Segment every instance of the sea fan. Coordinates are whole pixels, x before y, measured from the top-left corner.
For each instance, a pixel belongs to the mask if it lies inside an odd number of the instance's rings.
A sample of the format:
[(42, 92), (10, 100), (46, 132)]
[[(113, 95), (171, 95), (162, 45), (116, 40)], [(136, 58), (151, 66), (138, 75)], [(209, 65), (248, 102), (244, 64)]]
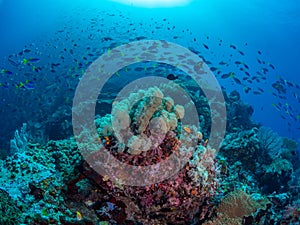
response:
[(272, 129), (264, 127), (260, 127), (258, 130), (257, 137), (259, 139), (260, 145), (263, 151), (267, 153), (271, 158), (274, 158), (280, 153), (283, 142), (282, 138), (275, 132)]

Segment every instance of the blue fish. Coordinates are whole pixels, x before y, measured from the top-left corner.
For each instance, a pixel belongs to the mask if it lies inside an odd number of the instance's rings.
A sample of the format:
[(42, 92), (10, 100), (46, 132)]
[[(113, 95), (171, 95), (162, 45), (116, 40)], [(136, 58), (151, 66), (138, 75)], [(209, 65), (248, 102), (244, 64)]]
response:
[(35, 89), (35, 87), (34, 82), (30, 81), (26, 82), (26, 83), (24, 87), (29, 90)]
[(2, 74), (6, 74), (11, 75), (12, 73), (12, 72), (8, 70), (2, 69), (0, 72)]
[(9, 87), (8, 83), (6, 82), (4, 83), (0, 83), (0, 87), (2, 87), (6, 89)]

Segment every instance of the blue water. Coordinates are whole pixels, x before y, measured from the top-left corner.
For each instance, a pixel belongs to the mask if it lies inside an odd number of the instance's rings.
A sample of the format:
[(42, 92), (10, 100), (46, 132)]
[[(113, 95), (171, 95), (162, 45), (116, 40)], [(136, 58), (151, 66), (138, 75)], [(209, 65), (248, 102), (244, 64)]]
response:
[[(265, 74), (266, 80), (252, 84), (250, 88), (261, 87), (265, 92), (261, 94), (244, 93), (242, 86), (235, 83), (231, 80), (218, 78), (221, 85), (229, 91), (237, 89), (241, 93), (243, 101), (253, 106), (254, 110), (253, 120), (273, 129), (282, 136), (286, 136), (299, 141), (300, 133), (300, 89), (295, 86), (300, 84), (300, 69), (299, 65), (300, 51), (300, 6), (297, 0), (284, 1), (248, 1), (228, 0), (194, 1), (189, 5), (184, 7), (151, 9), (133, 7), (103, 0), (67, 0), (63, 1), (57, 0), (0, 0), (0, 25), (1, 31), (0, 40), (0, 69), (10, 70), (12, 74), (4, 73), (0, 75), (1, 114), (0, 131), (2, 145), (6, 147), (14, 132), (24, 122), (40, 120), (44, 117), (47, 121), (51, 115), (63, 104), (70, 105), (74, 89), (79, 80), (67, 71), (74, 66), (74, 58), (81, 58), (87, 52), (83, 46), (95, 47), (100, 49), (97, 53), (100, 57), (102, 47), (97, 35), (91, 27), (90, 18), (103, 19), (102, 37), (110, 37), (119, 41), (124, 36), (124, 42), (131, 37), (144, 36), (150, 39), (163, 39), (200, 50), (214, 66), (219, 67), (218, 62), (223, 61), (230, 63), (229, 67), (239, 72), (233, 63), (236, 59), (246, 63), (250, 68), (251, 76), (262, 67), (256, 62), (258, 58), (274, 65), (275, 70), (268, 67), (269, 73)], [(34, 71), (28, 67), (17, 69), (7, 61), (9, 55), (17, 54), (25, 48), (31, 49), (30, 57), (37, 57), (41, 60), (36, 64), (42, 67), (40, 71)], [(281, 79), (290, 82), (290, 86), (285, 83), (286, 93), (282, 93), (286, 99), (281, 99), (271, 94), (278, 92), (272, 88), (272, 84)], [(82, 46), (78, 47), (73, 56), (60, 61), (61, 50), (65, 48), (70, 49), (75, 42)], [(61, 64), (54, 73), (49, 72), (49, 66), (53, 62)], [(228, 46), (232, 44), (246, 55), (241, 55)], [(25, 88), (15, 88), (27, 80), (28, 84)], [(67, 35), (57, 32), (65, 29), (69, 31)], [(24, 56), (14, 57), (14, 60), (22, 60)], [(208, 51), (203, 48), (203, 43), (210, 47)], [(243, 81), (244, 88), (251, 85)], [(86, 69), (89, 59), (81, 69)], [(241, 80), (245, 75), (236, 75)], [(92, 39), (87, 38), (89, 34), (94, 35)], [(129, 26), (128, 20), (132, 22), (134, 26)], [(262, 55), (258, 55), (257, 50), (262, 51)], [(109, 16), (103, 12), (116, 15)], [(167, 27), (174, 27), (169, 31)], [(178, 39), (171, 38), (178, 35)], [(223, 43), (219, 47), (220, 39)], [(128, 29), (130, 33), (125, 36)], [(81, 31), (84, 26), (85, 32)]]

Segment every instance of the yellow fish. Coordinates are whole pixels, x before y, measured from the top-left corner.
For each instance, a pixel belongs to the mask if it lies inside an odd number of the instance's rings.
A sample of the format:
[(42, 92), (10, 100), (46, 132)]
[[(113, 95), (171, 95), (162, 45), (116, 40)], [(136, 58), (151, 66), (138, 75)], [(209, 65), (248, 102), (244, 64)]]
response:
[(82, 220), (82, 216), (80, 212), (78, 211), (76, 212), (77, 220), (80, 221)]
[(186, 132), (190, 134), (192, 132), (190, 128), (188, 127), (183, 127), (183, 128)]

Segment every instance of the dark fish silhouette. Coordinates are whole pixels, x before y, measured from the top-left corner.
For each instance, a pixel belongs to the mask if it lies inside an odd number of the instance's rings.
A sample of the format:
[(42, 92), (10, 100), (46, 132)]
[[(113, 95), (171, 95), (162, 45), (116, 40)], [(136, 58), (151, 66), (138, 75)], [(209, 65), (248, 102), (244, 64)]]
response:
[(244, 90), (245, 93), (250, 93), (248, 92), (252, 89), (249, 87), (245, 87)]
[(143, 36), (138, 36), (140, 37), (136, 37), (136, 40), (140, 40), (147, 39), (147, 38)]
[(238, 48), (234, 45), (232, 44), (231, 43), (230, 48), (233, 48), (235, 50)]
[(247, 64), (243, 63), (244, 67), (247, 69), (249, 69), (249, 66)]
[(176, 76), (173, 74), (169, 74), (168, 76), (167, 74), (167, 79), (171, 80), (175, 80), (178, 79), (178, 76)]
[(23, 51), (24, 53), (28, 53), (32, 51), (29, 49), (24, 49)]
[(235, 74), (232, 72), (231, 72), (227, 74), (224, 74), (220, 77), (223, 79), (229, 78), (230, 77), (234, 77)]
[(106, 37), (102, 38), (102, 41), (112, 41), (113, 39), (109, 37)]
[(269, 66), (273, 69), (275, 69), (275, 66), (273, 64), (269, 64)]
[(218, 63), (220, 64), (218, 65), (228, 65), (226, 62), (222, 61)]
[(205, 44), (202, 45), (207, 49), (209, 49), (209, 47)]
[(258, 95), (263, 94), (261, 92), (257, 91), (253, 91), (253, 94)]
[(236, 83), (240, 85), (241, 85), (241, 82), (238, 78), (234, 77), (233, 78), (235, 82)]
[(243, 52), (239, 50), (238, 51), (243, 57), (245, 55), (244, 52)]
[(273, 82), (272, 87), (278, 91), (278, 93), (282, 94), (283, 92), (285, 95), (286, 91), (286, 89), (282, 84), (281, 85), (278, 81), (274, 83)]
[(215, 67), (212, 67), (209, 69), (213, 72), (219, 69)]

